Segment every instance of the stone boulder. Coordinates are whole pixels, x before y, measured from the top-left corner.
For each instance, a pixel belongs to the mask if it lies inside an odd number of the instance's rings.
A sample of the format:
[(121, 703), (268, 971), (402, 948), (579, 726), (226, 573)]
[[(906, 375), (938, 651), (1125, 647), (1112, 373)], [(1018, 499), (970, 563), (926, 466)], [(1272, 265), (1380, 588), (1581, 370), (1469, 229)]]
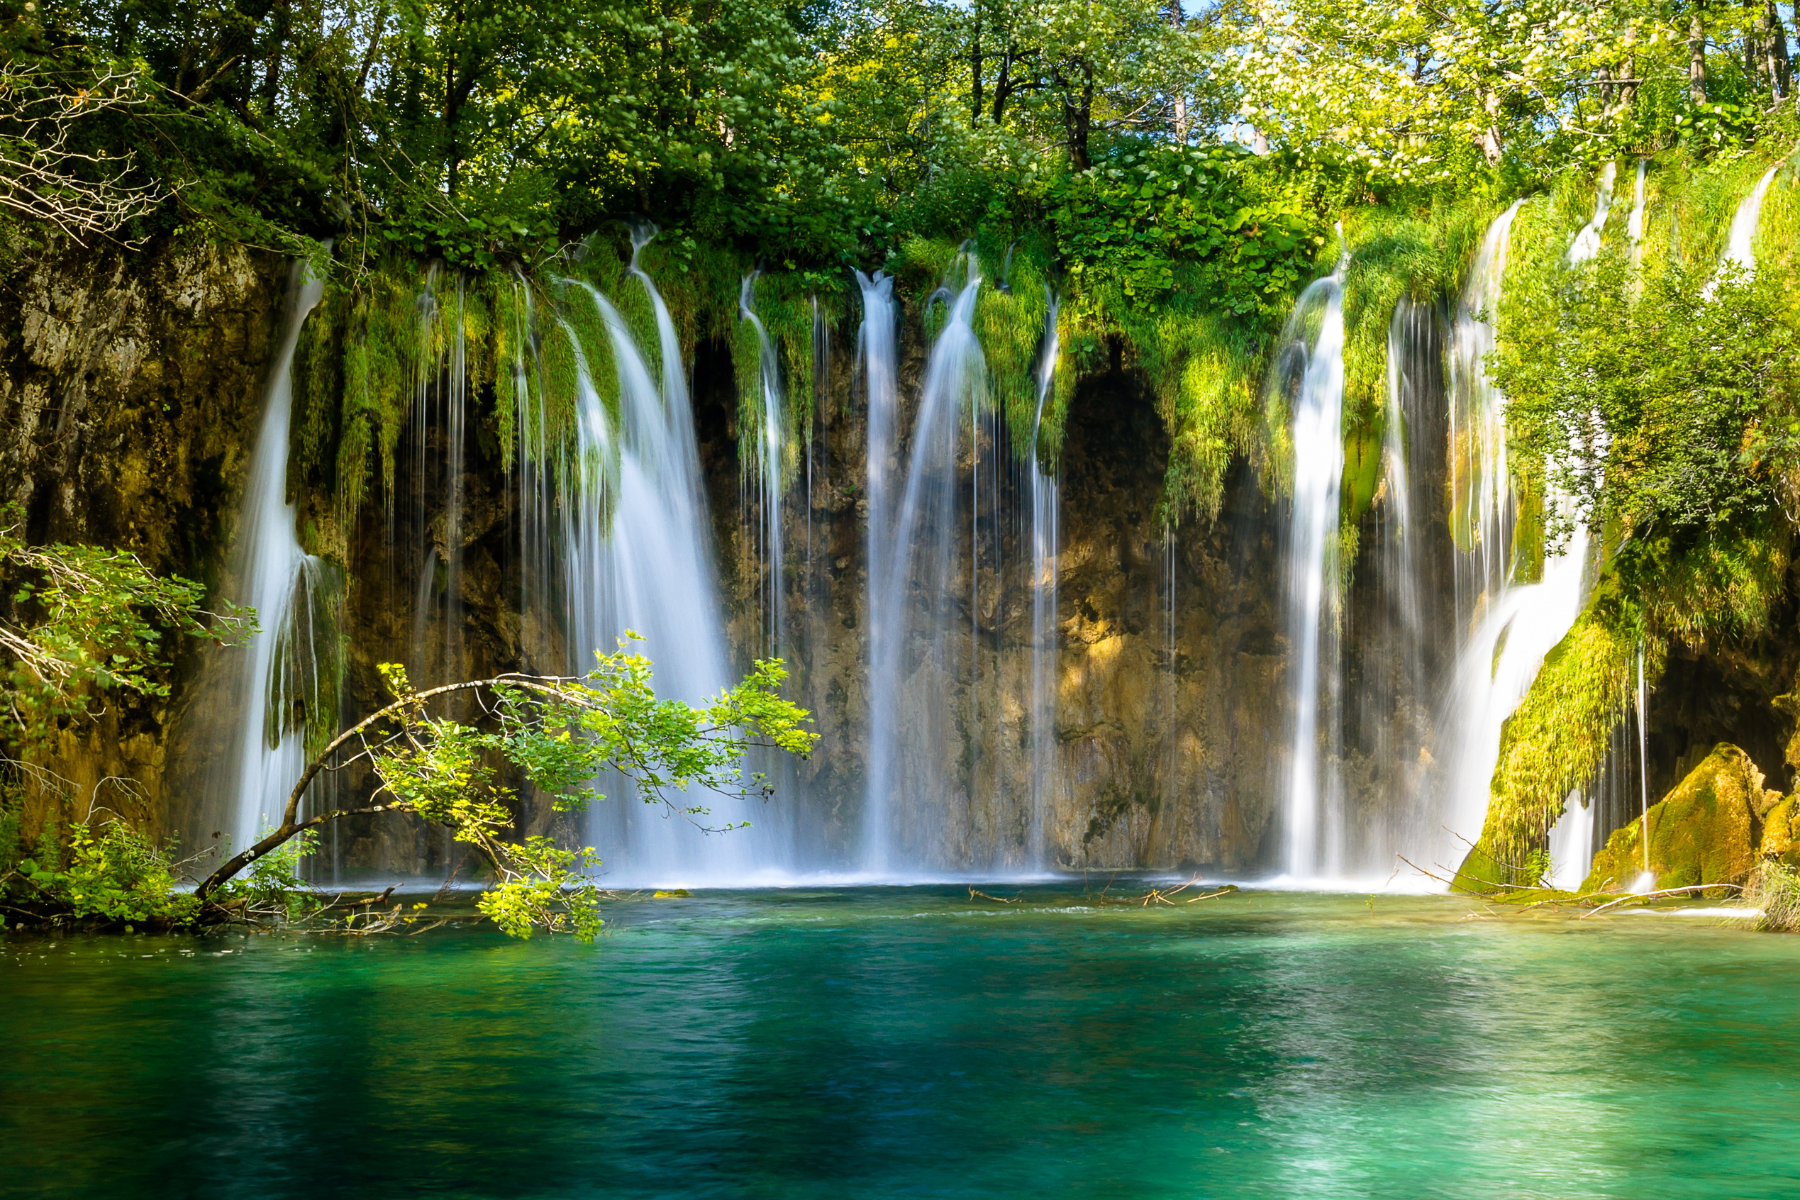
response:
[[(1658, 889), (1743, 882), (1763, 851), (1764, 835), (1774, 823), (1766, 819), (1783, 809), (1780, 793), (1762, 788), (1764, 775), (1741, 748), (1722, 742), (1644, 817), (1614, 831), (1593, 861), (1592, 870), (1581, 889), (1583, 893), (1630, 888), (1645, 869), (1644, 826), (1649, 826), (1649, 867)], [(1780, 817), (1781, 839), (1789, 846), (1787, 819)]]

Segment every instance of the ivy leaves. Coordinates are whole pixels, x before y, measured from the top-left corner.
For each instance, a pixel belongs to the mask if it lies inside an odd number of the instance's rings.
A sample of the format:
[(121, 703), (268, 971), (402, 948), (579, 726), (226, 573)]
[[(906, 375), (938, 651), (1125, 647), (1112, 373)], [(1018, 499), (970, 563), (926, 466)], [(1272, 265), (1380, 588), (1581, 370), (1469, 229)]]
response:
[(1641, 276), (1625, 254), (1614, 252), (1587, 266), (1557, 271), (1549, 281), (1521, 281), (1525, 294), (1503, 308), (1500, 348), (1490, 369), (1495, 382), (1509, 397), (1508, 417), (1524, 459), (1543, 464), (1556, 488), (1575, 502), (1572, 517), (1595, 527), (1701, 534), (1795, 500), (1791, 473), (1800, 453), (1800, 370), (1795, 364), (1800, 342), (1792, 302), (1773, 274), (1673, 264)]
[(1205, 265), (1209, 298), (1216, 306), (1239, 315), (1274, 315), (1294, 289), (1318, 242), (1311, 221), (1291, 198), (1260, 199), (1244, 176), (1246, 153), (1221, 147), (1138, 149), (1086, 172), (1066, 175), (1051, 185), (1047, 202), (1070, 273), (1113, 277), (1136, 305), (1148, 307), (1160, 302), (1176, 286), (1178, 269), (1183, 263)]

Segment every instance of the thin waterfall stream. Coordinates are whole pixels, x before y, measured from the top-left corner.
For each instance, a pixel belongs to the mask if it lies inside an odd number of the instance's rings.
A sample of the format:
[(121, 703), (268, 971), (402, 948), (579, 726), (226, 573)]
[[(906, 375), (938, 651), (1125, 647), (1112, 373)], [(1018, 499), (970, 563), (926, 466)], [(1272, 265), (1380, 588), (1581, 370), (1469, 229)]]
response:
[(777, 354), (768, 332), (755, 310), (755, 284), (759, 273), (754, 271), (745, 276), (740, 289), (739, 318), (751, 324), (759, 342), (759, 424), (754, 453), (750, 459), (751, 479), (759, 494), (759, 513), (756, 526), (758, 565), (761, 575), (762, 630), (761, 657), (780, 656), (785, 595), (782, 508), (786, 443), (785, 404)]
[(1342, 418), (1344, 329), (1340, 270), (1309, 285), (1300, 297), (1282, 335), (1271, 385), (1289, 399), (1293, 442), (1293, 495), (1289, 512), (1285, 586), (1293, 713), (1284, 807), (1283, 871), (1294, 880), (1309, 880), (1338, 873), (1342, 864), (1341, 796), (1336, 771), (1339, 604), (1337, 538), (1340, 484), (1344, 460)]
[(1057, 562), (1060, 491), (1056, 474), (1044, 466), (1042, 438), (1044, 409), (1053, 389), (1060, 345), (1058, 329), (1059, 298), (1047, 287), (1044, 344), (1037, 372), (1037, 401), (1028, 474), (1030, 514), (1032, 620), (1030, 682), (1030, 785), (1031, 803), (1029, 851), (1032, 866), (1040, 870), (1049, 865), (1046, 828), (1054, 803), (1056, 690), (1058, 646), (1057, 609)]
[[(938, 294), (946, 298), (946, 322), (929, 349), (899, 502), (891, 511), (892, 484), (884, 483), (884, 528), (877, 528), (871, 503), (869, 745), (861, 856), (862, 870), (877, 876), (930, 867), (920, 810), (906, 811), (894, 802), (903, 794), (947, 803), (966, 794), (965, 784), (944, 760), (944, 749), (955, 743), (954, 713), (943, 702), (942, 685), (962, 668), (957, 637), (962, 623), (956, 619), (957, 583), (962, 552), (958, 458), (963, 412), (986, 401), (986, 363), (972, 324), (982, 278), (974, 255), (965, 251), (952, 268), (963, 280), (953, 293), (948, 278)], [(878, 452), (872, 391), (870, 456)], [(864, 287), (865, 323), (880, 305), (870, 306), (871, 288)]]
[(223, 769), (232, 800), (229, 830), (232, 853), (248, 847), (279, 821), (281, 809), (305, 765), (304, 710), (320, 700), (319, 659), (311, 642), (323, 563), (303, 550), (296, 532), (296, 507), (288, 498), (287, 480), (293, 397), (293, 365), (304, 323), (323, 296), (324, 282), (299, 262), (292, 269), (286, 315), (270, 373), (231, 557), (238, 601), (255, 609), (259, 630), (247, 644), (235, 649), (230, 685), (237, 728), (228, 745), (233, 762)]

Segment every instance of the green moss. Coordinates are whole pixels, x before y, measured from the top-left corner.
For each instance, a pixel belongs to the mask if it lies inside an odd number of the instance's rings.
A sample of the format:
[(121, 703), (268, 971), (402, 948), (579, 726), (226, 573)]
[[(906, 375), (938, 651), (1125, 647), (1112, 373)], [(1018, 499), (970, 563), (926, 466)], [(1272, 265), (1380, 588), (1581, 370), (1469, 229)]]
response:
[(1518, 862), (1542, 846), (1567, 794), (1593, 777), (1609, 747), (1612, 731), (1624, 714), (1630, 689), (1634, 686), (1640, 645), (1646, 649), (1645, 673), (1652, 683), (1662, 671), (1663, 644), (1655, 639), (1644, 640), (1638, 626), (1640, 612), (1623, 598), (1616, 578), (1605, 580), (1566, 636), (1547, 655), (1527, 695), (1505, 724), (1490, 793), (1490, 802), (1481, 841), (1495, 857)]
[[(1614, 831), (1596, 857), (1582, 892), (1632, 888), (1648, 862), (1656, 889), (1743, 882), (1757, 862), (1757, 833), (1777, 794), (1762, 789), (1763, 775), (1743, 750), (1722, 742), (1672, 791), (1637, 820)], [(1644, 829), (1649, 829), (1647, 856), (1644, 843)]]
[[(1030, 454), (1037, 420), (1039, 385), (1038, 376), (1048, 308), (1048, 264), (1042, 248), (1033, 242), (981, 252), (984, 278), (989, 281), (977, 300), (974, 324), (988, 366), (991, 397), (1005, 419), (1016, 454)], [(1060, 447), (1062, 405), (1052, 405), (1042, 432), (1042, 451), (1047, 462), (1053, 462)]]
[(1345, 439), (1345, 463), (1341, 483), (1342, 526), (1353, 530), (1371, 505), (1376, 490), (1381, 480), (1384, 464), (1384, 430), (1378, 426), (1367, 426), (1349, 433)]

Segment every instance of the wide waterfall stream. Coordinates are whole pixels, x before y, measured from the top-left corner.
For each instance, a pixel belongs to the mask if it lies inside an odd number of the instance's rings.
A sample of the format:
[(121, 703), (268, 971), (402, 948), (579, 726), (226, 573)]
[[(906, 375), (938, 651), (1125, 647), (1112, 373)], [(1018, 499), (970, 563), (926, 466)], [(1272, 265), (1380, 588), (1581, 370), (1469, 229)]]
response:
[[(515, 544), (529, 653), (542, 666), (577, 672), (630, 630), (642, 636), (664, 694), (695, 702), (717, 693), (749, 657), (782, 655), (794, 670), (790, 691), (818, 698), (820, 663), (857, 663), (844, 714), (865, 734), (861, 747), (822, 746), (821, 772), (776, 765), (773, 801), (720, 804), (696, 819), (640, 802), (625, 779), (603, 778), (586, 835), (604, 848), (609, 885), (697, 887), (821, 880), (1039, 877), (1077, 864), (1076, 845), (1108, 830), (1071, 823), (1072, 782), (1094, 771), (1096, 750), (1063, 732), (1090, 668), (1069, 657), (1084, 610), (1067, 602), (1064, 467), (1043, 442), (1060, 357), (1059, 297), (1047, 281), (1026, 436), (1006, 433), (979, 332), (981, 305), (1010, 295), (1007, 266), (990, 286), (976, 247), (965, 244), (911, 317), (883, 272), (854, 275), (850, 414), (863, 456), (848, 484), (831, 481), (831, 325), (816, 293), (810, 299), (817, 413), (799, 435), (790, 430), (782, 350), (757, 310), (758, 273), (743, 276), (736, 311), (760, 350), (743, 417), (736, 562), (726, 563), (702, 441), (694, 356), (642, 256), (655, 230), (636, 225), (620, 284), (644, 310), (638, 325), (594, 282), (565, 278), (547, 298), (518, 280), (511, 337), (531, 350), (508, 383), (516, 392)], [(1499, 394), (1487, 375), (1519, 202), (1492, 218), (1448, 312), (1402, 298), (1388, 323), (1379, 479), (1360, 566), (1345, 559), (1345, 279), (1352, 253), (1300, 294), (1272, 356), (1263, 399), (1286, 416), (1289, 460), (1278, 504), (1257, 517), (1281, 555), (1267, 582), (1286, 656), (1278, 674), (1282, 744), (1263, 767), (1275, 804), (1261, 849), (1223, 865), (1185, 858), (1188, 874), (1316, 888), (1433, 890), (1479, 837), (1504, 724), (1580, 611), (1596, 565), (1584, 526), (1532, 559)], [(302, 551), (284, 484), (293, 360), (319, 285), (296, 278), (244, 497), (234, 570), (266, 628), (237, 658), (238, 732), (211, 785), (229, 803), (232, 845), (247, 845), (270, 821), (302, 759), (302, 729), (338, 701), (322, 638), (337, 604), (324, 564)], [(409, 663), (425, 683), (459, 670), (471, 650), (462, 631), (472, 463), (465, 284), (433, 271), (420, 291), (411, 447), (415, 493), (400, 513), (421, 552)], [(1164, 526), (1144, 599), (1156, 606), (1155, 789), (1174, 797), (1195, 777), (1214, 790), (1184, 713), (1185, 534)], [(1592, 784), (1571, 790), (1548, 837), (1551, 879), (1572, 888), (1619, 817), (1595, 798), (1609, 787), (1647, 791), (1649, 749), (1641, 730), (1635, 750), (1621, 741)], [(545, 336), (566, 338), (574, 362), (573, 442), (559, 451), (535, 399)], [(1617, 166), (1606, 163), (1595, 178), (1593, 215), (1567, 245), (1567, 262), (1583, 264), (1609, 244)], [(1771, 168), (1737, 206), (1719, 261), (1748, 269)], [(1646, 219), (1645, 162), (1637, 162), (1623, 234), (1635, 257)], [(853, 496), (859, 570), (850, 570), (831, 516), (836, 496)], [(855, 579), (860, 592), (840, 633), (811, 610)], [(604, 331), (607, 379), (597, 378), (572, 319)], [(827, 802), (839, 834), (803, 833)], [(388, 876), (409, 874), (403, 853), (381, 858)], [(1169, 837), (1160, 817), (1130, 838)], [(1571, 501), (1552, 490), (1541, 503), (1565, 513)]]

